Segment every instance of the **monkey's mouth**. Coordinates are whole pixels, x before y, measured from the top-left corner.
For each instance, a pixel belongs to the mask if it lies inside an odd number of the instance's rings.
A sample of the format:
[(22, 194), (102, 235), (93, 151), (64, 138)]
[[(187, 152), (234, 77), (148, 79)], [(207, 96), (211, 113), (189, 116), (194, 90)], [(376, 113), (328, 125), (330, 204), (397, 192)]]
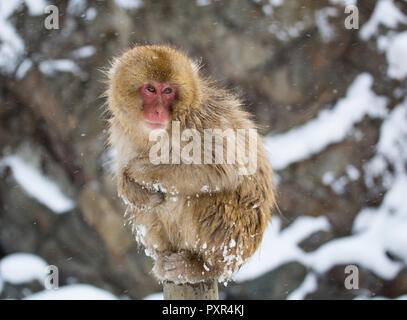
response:
[(151, 130), (163, 129), (166, 128), (166, 127), (168, 123), (167, 121), (163, 122), (155, 121), (149, 121), (145, 120), (144, 123), (147, 128)]

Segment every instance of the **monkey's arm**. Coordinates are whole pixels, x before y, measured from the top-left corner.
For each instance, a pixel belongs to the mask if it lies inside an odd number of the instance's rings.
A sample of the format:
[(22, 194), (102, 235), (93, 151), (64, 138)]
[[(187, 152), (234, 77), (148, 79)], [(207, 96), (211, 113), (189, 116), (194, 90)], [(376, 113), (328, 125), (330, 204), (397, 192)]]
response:
[(151, 190), (161, 190), (164, 192), (174, 192), (181, 195), (193, 195), (203, 193), (211, 193), (228, 191), (232, 190), (241, 183), (242, 179), (236, 167), (232, 165), (220, 165), (210, 164), (206, 165), (186, 164), (168, 164), (154, 165), (150, 163), (148, 158), (143, 159), (138, 159), (129, 167), (127, 171), (130, 177), (134, 179), (140, 184)]
[(160, 192), (147, 190), (146, 188), (137, 183), (131, 178), (126, 169), (124, 169), (118, 176), (118, 188), (119, 194), (128, 205), (146, 209), (152, 208), (160, 204), (164, 201), (164, 194)]

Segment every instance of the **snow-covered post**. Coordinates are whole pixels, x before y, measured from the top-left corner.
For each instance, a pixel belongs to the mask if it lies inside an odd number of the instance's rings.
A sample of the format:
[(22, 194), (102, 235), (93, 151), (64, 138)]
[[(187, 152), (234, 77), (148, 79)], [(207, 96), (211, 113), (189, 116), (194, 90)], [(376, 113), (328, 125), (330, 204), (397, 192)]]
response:
[(218, 284), (216, 280), (208, 282), (202, 282), (194, 284), (188, 284), (190, 283), (182, 284), (175, 284), (171, 282), (164, 282), (163, 286), (164, 296), (164, 300), (218, 300)]

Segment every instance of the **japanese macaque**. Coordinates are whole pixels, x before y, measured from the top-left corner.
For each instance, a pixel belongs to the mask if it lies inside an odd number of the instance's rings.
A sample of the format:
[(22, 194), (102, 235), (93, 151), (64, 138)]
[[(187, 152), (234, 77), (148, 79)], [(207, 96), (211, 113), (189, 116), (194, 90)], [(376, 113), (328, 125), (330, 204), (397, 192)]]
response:
[[(242, 170), (242, 162), (231, 156), (232, 161), (218, 161), (222, 156), (231, 155), (226, 146), (233, 151), (243, 146), (243, 153), (247, 152), (252, 139), (246, 133), (243, 137), (232, 133), (244, 130), (253, 132), (256, 127), (249, 114), (243, 111), (241, 101), (231, 93), (215, 87), (210, 80), (199, 75), (199, 66), (184, 54), (170, 47), (153, 45), (149, 46), (136, 46), (115, 59), (108, 73), (107, 106), (111, 116), (109, 120), (110, 143), (116, 150), (118, 193), (128, 206), (137, 240), (146, 248), (146, 253), (154, 259), (153, 273), (158, 280), (179, 283), (193, 283), (210, 280), (229, 281), (232, 277), (259, 246), (265, 228), (276, 205), (272, 177), (272, 172), (262, 146), (262, 140), (255, 131), (254, 147), (248, 156), (256, 161), (254, 170)], [(162, 148), (158, 159), (171, 159), (168, 163), (158, 162), (151, 155), (157, 140), (151, 138), (156, 133), (166, 144), (171, 157), (164, 157)], [(212, 148), (205, 143), (205, 133), (211, 129), (216, 146)], [(172, 131), (176, 128), (182, 132), (189, 128), (189, 133), (176, 140)], [(196, 153), (193, 160), (185, 161), (190, 154), (189, 149), (202, 156), (202, 162), (197, 161)], [(182, 149), (192, 142), (185, 137), (189, 135), (194, 141), (194, 148)], [(227, 146), (221, 145), (228, 138)], [(225, 129), (230, 129), (228, 134), (224, 135)], [(163, 139), (166, 135), (173, 139)]]

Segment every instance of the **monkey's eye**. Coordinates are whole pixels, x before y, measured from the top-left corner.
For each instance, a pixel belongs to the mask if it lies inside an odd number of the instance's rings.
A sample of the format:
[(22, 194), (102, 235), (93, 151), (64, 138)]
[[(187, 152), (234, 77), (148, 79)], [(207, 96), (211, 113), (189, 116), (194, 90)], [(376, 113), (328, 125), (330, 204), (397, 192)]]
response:
[(156, 92), (155, 88), (151, 85), (148, 85), (146, 88), (146, 90), (152, 93), (155, 93)]
[(168, 87), (166, 88), (161, 92), (164, 94), (170, 94), (172, 91), (172, 89)]

